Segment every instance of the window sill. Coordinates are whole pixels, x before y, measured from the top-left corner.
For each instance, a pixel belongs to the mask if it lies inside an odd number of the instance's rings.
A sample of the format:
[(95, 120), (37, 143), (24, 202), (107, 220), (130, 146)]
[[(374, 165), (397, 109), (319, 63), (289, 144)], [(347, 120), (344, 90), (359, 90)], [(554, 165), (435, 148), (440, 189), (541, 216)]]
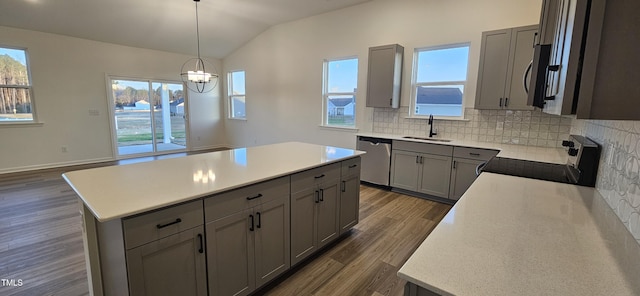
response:
[(6, 123), (2, 122), (4, 123), (0, 123), (0, 127), (12, 127), (10, 128), (19, 127), (40, 127), (44, 125), (44, 123), (42, 122), (14, 122)]
[(247, 119), (245, 118), (235, 118), (229, 117), (226, 119), (230, 120), (241, 121), (247, 121)]
[(358, 132), (359, 130), (358, 128), (350, 127), (331, 126), (323, 125), (318, 126), (322, 129), (338, 131), (347, 132)]

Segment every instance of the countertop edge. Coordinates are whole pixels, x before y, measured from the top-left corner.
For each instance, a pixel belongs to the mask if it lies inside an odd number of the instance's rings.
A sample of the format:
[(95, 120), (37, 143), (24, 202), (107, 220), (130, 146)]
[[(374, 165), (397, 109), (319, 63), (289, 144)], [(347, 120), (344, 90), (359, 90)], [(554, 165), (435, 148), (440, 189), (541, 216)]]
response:
[[(243, 187), (281, 177), (290, 175), (318, 167), (331, 164), (358, 157), (366, 153), (353, 149), (346, 149), (353, 151), (353, 155), (342, 156), (312, 165), (303, 166), (290, 170), (271, 175), (251, 179), (243, 180), (230, 186), (228, 186), (211, 191), (203, 192), (199, 194), (185, 197), (180, 197), (169, 202), (154, 204), (153, 206), (135, 209), (131, 211), (127, 211), (116, 215), (107, 215), (103, 214), (94, 207), (89, 199), (84, 196), (80, 191), (72, 182), (67, 174), (75, 174), (83, 171), (73, 171), (62, 174), (63, 179), (65, 180), (86, 206), (97, 221), (102, 222), (107, 222), (112, 220), (125, 218), (152, 211), (195, 200)], [(315, 145), (319, 147), (324, 145)]]

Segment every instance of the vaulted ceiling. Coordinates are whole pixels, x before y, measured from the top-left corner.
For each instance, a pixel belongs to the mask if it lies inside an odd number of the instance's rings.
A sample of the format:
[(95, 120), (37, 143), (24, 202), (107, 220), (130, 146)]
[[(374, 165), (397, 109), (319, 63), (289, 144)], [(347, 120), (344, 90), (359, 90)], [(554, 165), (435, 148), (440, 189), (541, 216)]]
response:
[[(195, 2), (191, 0), (1, 0), (0, 5), (0, 26), (14, 27), (142, 48), (146, 48), (192, 55), (196, 55), (196, 35)], [(201, 0), (198, 5), (200, 32), (201, 54), (208, 57), (222, 58), (272, 26), (366, 2), (372, 0)]]

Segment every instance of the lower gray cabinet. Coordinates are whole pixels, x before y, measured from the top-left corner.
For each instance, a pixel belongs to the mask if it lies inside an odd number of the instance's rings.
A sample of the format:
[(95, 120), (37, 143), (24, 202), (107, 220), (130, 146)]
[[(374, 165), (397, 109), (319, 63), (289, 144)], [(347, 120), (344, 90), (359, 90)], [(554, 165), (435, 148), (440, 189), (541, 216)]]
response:
[(458, 200), (477, 178), (476, 173), (476, 167), (485, 161), (481, 160), (476, 160), (460, 158), (454, 158), (453, 161), (451, 175), (450, 198), (456, 200)]
[(183, 231), (165, 238), (145, 244), (127, 251), (127, 271), (129, 275), (129, 287), (131, 295), (207, 295), (204, 231), (203, 225), (198, 227)]
[[(440, 154), (422, 153), (423, 152), (429, 152), (434, 145), (417, 143), (412, 143), (405, 148), (420, 150), (420, 151), (411, 151), (395, 149), (392, 151), (391, 180), (391, 186), (403, 189), (427, 194), (448, 199), (449, 193), (449, 185), (452, 159), (451, 152), (453, 148), (440, 145), (434, 151)], [(405, 143), (403, 142), (394, 142), (394, 146), (402, 146), (395, 143)]]
[(291, 265), (296, 264), (339, 236), (340, 231), (339, 224), (339, 198), (340, 162), (292, 175), (291, 214)]
[(359, 222), (359, 203), (360, 181), (360, 158), (355, 158), (355, 159), (342, 162), (341, 177), (340, 203), (339, 207), (340, 211), (339, 216), (339, 229), (341, 235), (349, 230)]
[(209, 272), (209, 295), (247, 295), (262, 285), (278, 276), (289, 268), (289, 205), (288, 197), (266, 202), (252, 208), (241, 211), (206, 224), (207, 243), (207, 264)]
[(444, 198), (449, 198), (449, 188), (452, 157), (447, 156), (424, 154), (420, 156), (421, 170), (418, 192), (424, 193)]

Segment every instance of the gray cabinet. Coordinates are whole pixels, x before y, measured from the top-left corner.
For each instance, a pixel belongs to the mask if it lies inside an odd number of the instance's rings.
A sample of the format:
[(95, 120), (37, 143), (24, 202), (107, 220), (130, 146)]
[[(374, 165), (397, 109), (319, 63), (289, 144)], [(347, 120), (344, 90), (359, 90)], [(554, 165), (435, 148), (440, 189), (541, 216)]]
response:
[(404, 48), (396, 43), (392, 45), (379, 46), (369, 48), (368, 65), (366, 102), (366, 107), (377, 107), (398, 108), (400, 105), (400, 99), (401, 79), (403, 58)]
[[(122, 225), (126, 255), (126, 266), (130, 295), (179, 295), (185, 293), (192, 295), (206, 295), (206, 269), (202, 205), (202, 201), (195, 201), (184, 204), (124, 219)], [(103, 263), (108, 264), (108, 259)]]
[(250, 186), (213, 196), (205, 199), (205, 207), (207, 251), (207, 263), (209, 275), (209, 295), (247, 295), (256, 289), (279, 275), (290, 267), (289, 254), (289, 177), (281, 178)]
[(421, 171), (419, 177), (420, 181), (419, 183), (418, 192), (424, 193), (444, 198), (449, 198), (449, 189), (451, 166), (452, 160), (451, 155), (447, 156), (427, 154), (421, 154), (419, 161), (421, 165)]
[(206, 265), (204, 249), (204, 227), (200, 226), (136, 247), (127, 251), (127, 272), (129, 276), (129, 283), (130, 295), (207, 295), (206, 270)]
[(391, 172), (391, 186), (403, 189), (427, 194), (443, 198), (448, 198), (453, 147), (451, 146), (422, 143), (399, 141), (393, 141)]
[(477, 178), (476, 167), (482, 163), (488, 161), (498, 153), (498, 151), (494, 150), (460, 147), (454, 147), (454, 154), (451, 173), (450, 195), (449, 198), (454, 200), (458, 200)]
[(336, 163), (291, 175), (291, 265), (296, 264), (339, 236), (339, 184), (341, 169), (341, 163)]
[(359, 204), (360, 182), (360, 166), (361, 162), (360, 158), (353, 158), (355, 159), (344, 161), (342, 162), (341, 171), (341, 180), (340, 201), (339, 210), (340, 208), (339, 223), (340, 234), (345, 233), (359, 222)]
[(532, 110), (532, 106), (527, 106), (527, 96), (524, 86), (524, 75), (533, 56), (533, 46), (538, 26), (534, 25), (484, 32), (482, 34), (482, 43), (475, 105), (475, 109), (499, 109), (522, 110)]

